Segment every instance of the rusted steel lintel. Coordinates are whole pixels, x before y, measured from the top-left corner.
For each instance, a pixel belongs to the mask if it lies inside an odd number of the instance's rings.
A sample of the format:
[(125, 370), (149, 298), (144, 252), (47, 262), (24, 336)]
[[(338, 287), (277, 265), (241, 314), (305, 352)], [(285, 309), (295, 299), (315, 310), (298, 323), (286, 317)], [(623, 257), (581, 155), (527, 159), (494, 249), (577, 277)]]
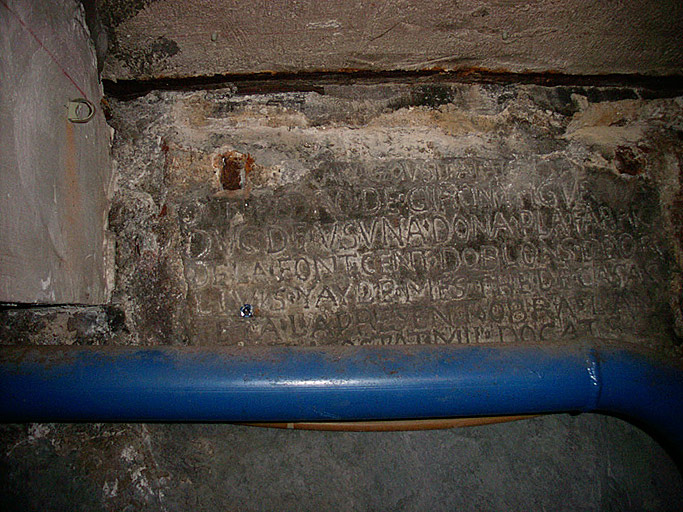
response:
[(209, 76), (163, 77), (146, 80), (103, 80), (105, 94), (118, 99), (132, 99), (156, 90), (208, 90), (232, 87), (237, 94), (255, 94), (293, 92), (317, 92), (323, 94), (325, 85), (339, 85), (385, 83), (419, 84), (464, 83), (531, 84), (544, 86), (619, 87), (640, 88), (658, 92), (663, 96), (673, 96), (683, 91), (683, 76), (653, 76), (629, 74), (572, 75), (555, 72), (525, 73), (515, 73), (504, 70), (492, 70), (481, 68), (469, 68), (457, 70), (445, 70), (437, 68), (414, 71), (373, 71), (358, 69), (327, 70), (290, 73), (284, 72), (266, 72), (239, 74), (226, 74)]

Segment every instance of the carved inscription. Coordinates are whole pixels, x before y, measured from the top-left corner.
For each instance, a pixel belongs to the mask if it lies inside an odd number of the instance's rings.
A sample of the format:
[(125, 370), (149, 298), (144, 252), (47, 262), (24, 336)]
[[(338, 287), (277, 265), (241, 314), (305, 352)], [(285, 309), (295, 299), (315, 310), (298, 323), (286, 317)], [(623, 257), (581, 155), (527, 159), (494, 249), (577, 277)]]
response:
[[(656, 205), (653, 200), (623, 201), (619, 184), (606, 192), (597, 189), (589, 174), (562, 161), (510, 163), (477, 159), (446, 159), (432, 162), (395, 162), (363, 167), (362, 163), (333, 162), (316, 173), (311, 182), (287, 187), (238, 202), (221, 199), (184, 203), (180, 208), (186, 250), (184, 259), (189, 299), (197, 330), (224, 342), (310, 344), (399, 344), (551, 341), (582, 336), (615, 337), (627, 332), (636, 335), (658, 329), (655, 319), (667, 302), (661, 287), (667, 272), (667, 254), (662, 242)], [(239, 308), (248, 302), (257, 309), (253, 319), (240, 318)]]

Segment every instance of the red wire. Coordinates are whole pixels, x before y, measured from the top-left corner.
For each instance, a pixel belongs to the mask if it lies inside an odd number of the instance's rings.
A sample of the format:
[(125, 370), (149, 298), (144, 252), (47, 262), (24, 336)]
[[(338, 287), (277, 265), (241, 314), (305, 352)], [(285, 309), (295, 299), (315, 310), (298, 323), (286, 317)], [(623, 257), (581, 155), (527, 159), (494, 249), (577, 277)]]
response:
[(19, 15), (10, 8), (4, 0), (0, 0), (0, 4), (8, 10), (17, 20), (21, 25), (35, 40), (39, 45), (50, 57), (57, 66), (85, 99), (88, 99), (86, 94), (83, 90), (69, 74), (60, 64), (56, 57), (42, 42), (25, 22), (21, 19)]

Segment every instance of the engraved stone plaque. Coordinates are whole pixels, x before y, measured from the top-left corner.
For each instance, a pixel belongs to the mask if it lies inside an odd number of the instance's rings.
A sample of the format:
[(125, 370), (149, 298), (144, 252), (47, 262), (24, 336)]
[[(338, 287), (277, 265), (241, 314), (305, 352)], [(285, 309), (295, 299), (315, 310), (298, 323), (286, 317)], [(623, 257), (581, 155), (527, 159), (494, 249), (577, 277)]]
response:
[(681, 243), (675, 235), (678, 199), (681, 102), (676, 99), (636, 99), (631, 89), (449, 84), (386, 84), (360, 86), (327, 84), (316, 90), (242, 95), (231, 89), (197, 92), (157, 92), (135, 100), (117, 102), (115, 161), (122, 186), (109, 219), (117, 238), (117, 295), (139, 343), (270, 345), (543, 343), (598, 338), (669, 348), (683, 328), (681, 308)]
[[(410, 159), (326, 161), (300, 181), (245, 198), (214, 198), (184, 202), (179, 209), (186, 250), (183, 257), (194, 329), (202, 338), (249, 344), (422, 344), (504, 342), (545, 342), (587, 336), (609, 338), (655, 334), (661, 328), (658, 318), (666, 308), (667, 259), (655, 195), (642, 184), (588, 171), (560, 156), (520, 158), (513, 160), (466, 156), (435, 159)], [(244, 303), (253, 306), (253, 316), (246, 318), (239, 312)]]

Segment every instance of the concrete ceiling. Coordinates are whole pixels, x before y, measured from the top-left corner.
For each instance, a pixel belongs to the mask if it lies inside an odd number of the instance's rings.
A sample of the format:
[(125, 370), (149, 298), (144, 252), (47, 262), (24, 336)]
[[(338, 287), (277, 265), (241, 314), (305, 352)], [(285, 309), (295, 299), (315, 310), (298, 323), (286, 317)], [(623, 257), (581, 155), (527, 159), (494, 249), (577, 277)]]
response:
[(202, 0), (105, 0), (100, 4), (101, 16), (109, 27), (110, 49), (104, 68), (104, 79), (171, 78), (235, 73), (370, 70), (479, 69), (510, 72), (557, 72), (571, 74), (629, 74), (668, 75), (683, 73), (683, 3), (676, 0), (645, 0), (640, 2), (572, 0), (537, 0), (523, 3), (506, 0), (419, 1), (413, 0), (310, 0), (294, 1), (278, 0), (265, 2)]

